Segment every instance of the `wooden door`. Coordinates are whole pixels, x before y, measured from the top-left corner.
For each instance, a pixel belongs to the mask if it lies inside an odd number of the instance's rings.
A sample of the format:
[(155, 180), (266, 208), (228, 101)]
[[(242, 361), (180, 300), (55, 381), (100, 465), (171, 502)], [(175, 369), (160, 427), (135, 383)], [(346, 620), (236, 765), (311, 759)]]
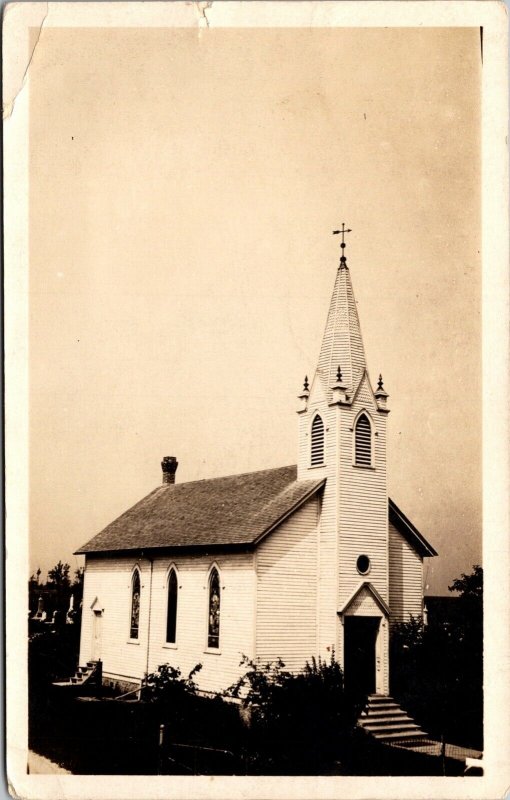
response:
[(347, 688), (361, 691), (370, 694), (374, 693), (376, 688), (376, 639), (380, 621), (379, 617), (346, 616), (344, 622), (344, 663), (345, 683)]
[(93, 627), (92, 650), (92, 660), (97, 661), (101, 659), (102, 626), (102, 611), (94, 611)]

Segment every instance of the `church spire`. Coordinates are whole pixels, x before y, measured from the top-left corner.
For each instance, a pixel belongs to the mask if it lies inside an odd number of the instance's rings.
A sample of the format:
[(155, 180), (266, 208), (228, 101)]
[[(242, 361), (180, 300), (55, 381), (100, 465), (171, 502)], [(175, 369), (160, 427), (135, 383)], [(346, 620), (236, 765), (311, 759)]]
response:
[(337, 272), (321, 347), (317, 372), (329, 394), (336, 381), (338, 365), (342, 366), (342, 377), (347, 394), (351, 396), (356, 389), (366, 366), (366, 362), (357, 310), (345, 252), (346, 245), (344, 239), (346, 233), (350, 232), (342, 222), (342, 229), (332, 233), (342, 235), (340, 264)]

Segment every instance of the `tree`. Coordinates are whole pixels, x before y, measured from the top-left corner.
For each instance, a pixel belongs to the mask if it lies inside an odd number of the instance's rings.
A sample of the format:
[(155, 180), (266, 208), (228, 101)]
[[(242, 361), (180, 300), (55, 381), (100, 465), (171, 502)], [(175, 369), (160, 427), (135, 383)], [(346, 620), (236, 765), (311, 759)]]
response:
[(66, 563), (64, 564), (59, 560), (57, 564), (53, 568), (48, 571), (48, 583), (54, 586), (58, 589), (68, 589), (70, 586), (70, 579), (69, 575), (70, 569), (70, 565)]
[(80, 567), (75, 570), (74, 574), (75, 578), (74, 581), (73, 586), (83, 585), (84, 577), (84, 567)]
[(454, 580), (451, 586), (448, 587), (451, 592), (455, 591), (460, 593), (461, 598), (466, 599), (477, 599), (482, 600), (483, 592), (483, 568), (479, 565), (473, 565), (473, 572), (468, 575), (462, 573), (460, 578)]
[(84, 577), (84, 567), (80, 567), (75, 570), (74, 575), (74, 581), (71, 587), (72, 592), (74, 597), (74, 605), (76, 610), (78, 609), (83, 597)]
[(451, 742), (478, 748), (482, 747), (483, 703), (483, 617), (482, 613), (483, 571), (479, 565), (474, 565), (472, 574), (463, 574), (453, 581), (449, 589), (460, 593), (455, 600), (456, 607), (450, 618), (436, 620), (426, 626), (420, 617), (395, 626), (391, 633), (391, 692), (433, 736), (444, 736)]
[(70, 569), (70, 565), (59, 561), (52, 569), (48, 571), (48, 580), (46, 588), (51, 592), (53, 596), (51, 602), (48, 598), (48, 613), (50, 610), (58, 612), (59, 622), (63, 622), (69, 606), (70, 596), (70, 587), (71, 583), (69, 575)]

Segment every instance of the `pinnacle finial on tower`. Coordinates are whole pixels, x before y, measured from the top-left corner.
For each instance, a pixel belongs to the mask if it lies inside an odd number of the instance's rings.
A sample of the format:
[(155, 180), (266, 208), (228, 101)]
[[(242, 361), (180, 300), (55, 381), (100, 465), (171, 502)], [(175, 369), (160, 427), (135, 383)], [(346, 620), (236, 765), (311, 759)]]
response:
[(387, 402), (388, 394), (385, 390), (383, 384), (383, 379), (381, 373), (379, 376), (376, 392), (375, 390), (375, 397), (378, 404), (379, 410), (387, 411)]
[(340, 244), (342, 256), (341, 254), (339, 269), (343, 268), (347, 269), (346, 256), (345, 258), (344, 251), (346, 244), (344, 238), (346, 233), (352, 232), (352, 229), (345, 228), (345, 223), (342, 223), (342, 228), (339, 230), (333, 231), (333, 235), (341, 234), (342, 238), (341, 245)]
[(333, 403), (344, 403), (347, 401), (346, 388), (345, 384), (343, 382), (343, 377), (342, 372), (340, 364), (337, 369), (336, 376), (336, 381), (331, 387)]
[(307, 408), (308, 400), (310, 394), (309, 387), (308, 376), (306, 375), (304, 380), (304, 384), (301, 393), (298, 397), (299, 400), (299, 404), (298, 413), (306, 412)]

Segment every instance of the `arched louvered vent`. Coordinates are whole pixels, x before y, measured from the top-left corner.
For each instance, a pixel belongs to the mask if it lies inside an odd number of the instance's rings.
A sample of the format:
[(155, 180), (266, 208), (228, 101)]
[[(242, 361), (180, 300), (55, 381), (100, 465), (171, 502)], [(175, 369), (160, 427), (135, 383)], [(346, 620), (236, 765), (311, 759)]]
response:
[(359, 418), (356, 424), (355, 435), (355, 464), (363, 466), (372, 466), (372, 438), (371, 425), (366, 415), (362, 414)]
[(320, 416), (316, 415), (313, 420), (311, 430), (311, 466), (323, 465), (324, 461), (324, 424)]

